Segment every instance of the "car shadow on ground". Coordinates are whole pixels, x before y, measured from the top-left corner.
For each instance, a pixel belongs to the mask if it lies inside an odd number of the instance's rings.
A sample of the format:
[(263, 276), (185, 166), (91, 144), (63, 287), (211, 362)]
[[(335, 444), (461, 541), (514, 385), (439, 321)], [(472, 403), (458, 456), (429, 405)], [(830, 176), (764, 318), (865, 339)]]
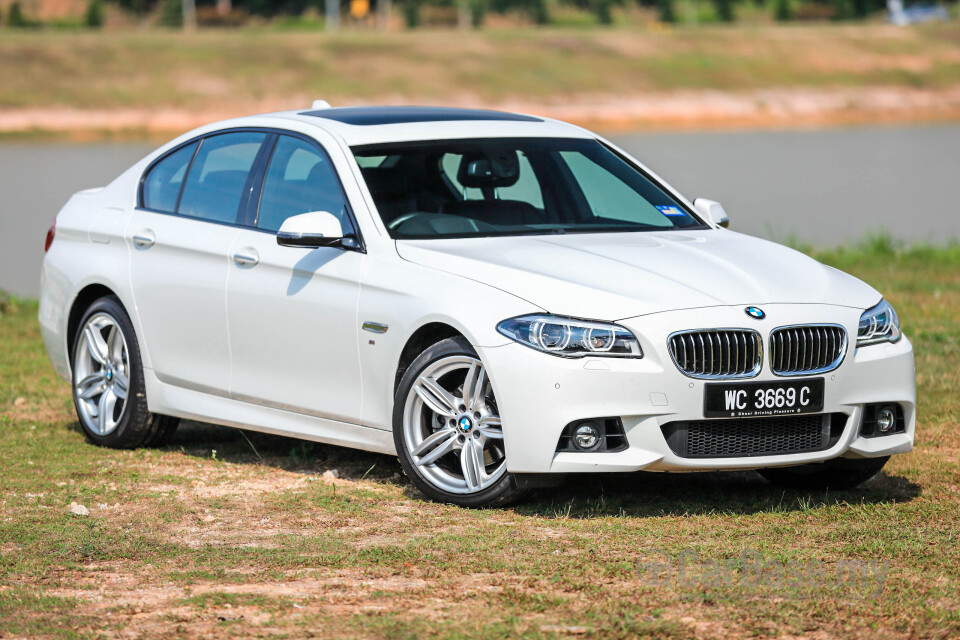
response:
[[(781, 513), (813, 510), (840, 504), (885, 504), (910, 501), (921, 494), (922, 488), (904, 477), (884, 472), (853, 491), (800, 491), (776, 487), (752, 471), (727, 472), (600, 474), (582, 474), (568, 477), (563, 486), (533, 491), (524, 501), (511, 508), (518, 515), (553, 518), (589, 518), (615, 516), (644, 517), (725, 514)], [(408, 482), (396, 457), (284, 437), (184, 420), (166, 449), (196, 457), (211, 458), (239, 464), (260, 464), (292, 472), (316, 475), (335, 470), (340, 479), (367, 479), (403, 487), (405, 495), (415, 500), (425, 500)]]

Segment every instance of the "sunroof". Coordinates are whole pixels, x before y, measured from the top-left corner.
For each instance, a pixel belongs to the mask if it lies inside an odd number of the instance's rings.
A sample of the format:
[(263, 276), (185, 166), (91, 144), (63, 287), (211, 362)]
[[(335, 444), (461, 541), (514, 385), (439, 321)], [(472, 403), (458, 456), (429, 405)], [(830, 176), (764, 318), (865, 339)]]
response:
[(446, 121), (502, 121), (543, 122), (538, 118), (524, 115), (488, 110), (435, 107), (395, 106), (391, 107), (363, 107), (333, 108), (301, 112), (301, 115), (313, 116), (337, 121), (346, 124), (361, 126)]

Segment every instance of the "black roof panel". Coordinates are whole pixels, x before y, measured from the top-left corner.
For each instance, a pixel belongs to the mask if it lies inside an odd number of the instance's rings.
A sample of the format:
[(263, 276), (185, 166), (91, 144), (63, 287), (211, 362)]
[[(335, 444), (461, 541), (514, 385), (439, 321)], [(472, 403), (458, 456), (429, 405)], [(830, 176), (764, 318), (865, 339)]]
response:
[(331, 108), (301, 112), (300, 115), (314, 116), (337, 121), (341, 123), (360, 126), (449, 121), (504, 121), (543, 122), (539, 118), (511, 113), (489, 110), (434, 107), (404, 106), (371, 106), (363, 107)]

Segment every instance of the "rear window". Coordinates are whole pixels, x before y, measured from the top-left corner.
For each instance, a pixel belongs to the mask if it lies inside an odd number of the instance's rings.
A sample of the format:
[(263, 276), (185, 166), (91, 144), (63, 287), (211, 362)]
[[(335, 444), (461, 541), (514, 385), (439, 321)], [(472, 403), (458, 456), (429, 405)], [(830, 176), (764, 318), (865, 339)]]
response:
[(173, 213), (177, 211), (177, 205), (186, 172), (197, 148), (199, 142), (193, 142), (168, 155), (155, 164), (146, 175), (143, 182), (142, 207), (155, 211)]
[(205, 138), (190, 168), (177, 213), (214, 222), (235, 222), (251, 170), (261, 147), (268, 134), (261, 132), (232, 132)]

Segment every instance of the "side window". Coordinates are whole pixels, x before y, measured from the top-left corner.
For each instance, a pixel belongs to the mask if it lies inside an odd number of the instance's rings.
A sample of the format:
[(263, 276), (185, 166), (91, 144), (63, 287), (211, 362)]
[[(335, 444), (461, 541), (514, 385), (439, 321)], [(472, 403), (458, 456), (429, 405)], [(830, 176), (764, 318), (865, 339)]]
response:
[(142, 193), (143, 207), (150, 210), (171, 213), (175, 212), (182, 185), (190, 162), (199, 143), (194, 142), (168, 155), (151, 167), (143, 181)]
[[(497, 199), (523, 201), (540, 209), (544, 208), (543, 197), (539, 182), (526, 155), (521, 151), (517, 151), (519, 166), (519, 177), (516, 183), (507, 187), (502, 187), (497, 190)], [(441, 166), (446, 176), (463, 197), (467, 200), (481, 200), (485, 198), (480, 189), (465, 188), (457, 181), (457, 175), (463, 155), (447, 153), (441, 158)]]
[(601, 219), (626, 221), (664, 227), (672, 227), (673, 223), (653, 204), (637, 191), (614, 174), (579, 152), (563, 151), (559, 153), (566, 163), (580, 187), (594, 216)]
[(178, 213), (215, 222), (235, 222), (250, 172), (262, 144), (268, 134), (259, 132), (237, 132), (210, 136), (204, 139), (189, 172), (180, 202)]
[(352, 229), (352, 224), (348, 218), (345, 198), (330, 159), (324, 151), (309, 142), (295, 137), (282, 135), (278, 139), (270, 160), (264, 181), (257, 222), (257, 228), (275, 232), (288, 217), (314, 211), (325, 211), (333, 214), (339, 218), (345, 233)]

